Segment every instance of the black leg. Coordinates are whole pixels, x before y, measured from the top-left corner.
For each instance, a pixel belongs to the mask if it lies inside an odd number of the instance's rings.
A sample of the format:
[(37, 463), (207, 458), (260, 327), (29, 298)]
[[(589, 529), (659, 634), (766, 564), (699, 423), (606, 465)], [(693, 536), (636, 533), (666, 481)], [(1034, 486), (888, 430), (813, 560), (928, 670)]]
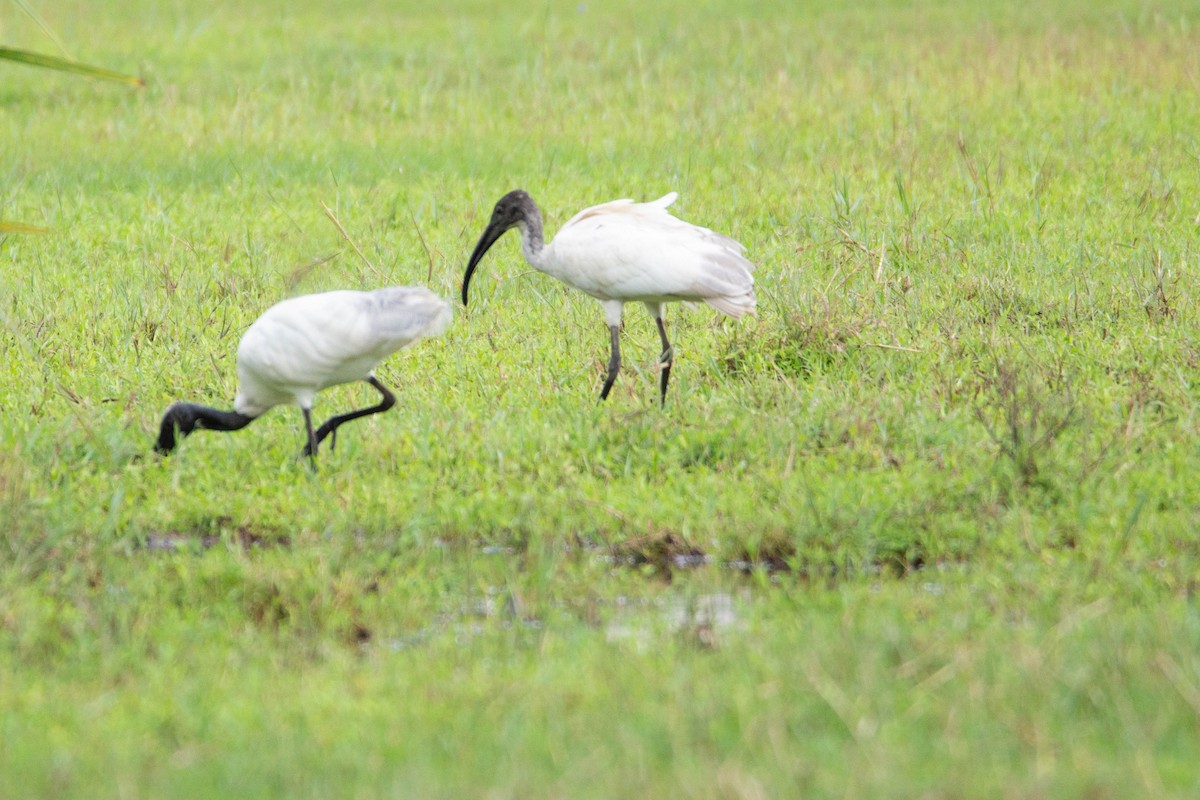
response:
[(302, 454), (304, 456), (308, 456), (315, 461), (315, 456), (317, 449), (318, 441), (314, 433), (311, 418), (311, 409), (302, 407), (302, 411), (305, 423), (307, 436), (307, 444)]
[(255, 418), (232, 411), (224, 411), (192, 403), (177, 402), (168, 408), (161, 421), (159, 436), (154, 447), (155, 451), (163, 455), (169, 454), (176, 446), (176, 428), (181, 438), (188, 437), (195, 429), (206, 429), (220, 431), (232, 431), (240, 429), (249, 424)]
[(606, 399), (614, 383), (619, 371), (620, 367), (619, 334), (619, 326), (610, 326), (611, 342), (611, 354), (608, 366), (608, 372), (600, 397), (601, 402)]
[(332, 417), (320, 426), (314, 435), (310, 436), (310, 445), (304, 450), (303, 455), (311, 455), (315, 454), (318, 444), (332, 434), (331, 449), (336, 445), (336, 429), (344, 423), (362, 417), (386, 411), (393, 407), (397, 401), (395, 395), (372, 375), (365, 381), (380, 392), (383, 398), (378, 405)]
[(662, 365), (660, 381), (661, 405), (665, 407), (665, 401), (671, 368), (673, 364), (673, 349), (668, 339), (666, 332), (664, 323), (662, 317), (656, 317), (656, 321), (663, 349), (660, 359)]

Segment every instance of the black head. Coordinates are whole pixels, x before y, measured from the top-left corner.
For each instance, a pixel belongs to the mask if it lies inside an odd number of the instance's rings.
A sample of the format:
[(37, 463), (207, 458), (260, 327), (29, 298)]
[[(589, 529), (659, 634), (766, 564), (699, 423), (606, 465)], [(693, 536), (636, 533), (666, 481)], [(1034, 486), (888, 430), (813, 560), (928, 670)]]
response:
[(176, 429), (178, 428), (181, 438), (189, 435), (196, 428), (196, 417), (192, 410), (192, 405), (187, 403), (175, 403), (167, 409), (161, 421), (159, 437), (154, 447), (155, 451), (161, 455), (167, 455), (174, 450), (176, 443)]
[(517, 189), (506, 194), (495, 204), (488, 228), (498, 228), (503, 232), (517, 225), (519, 221), (527, 219), (536, 211), (536, 206), (530, 195), (525, 190)]
[(478, 242), (469, 260), (463, 282), (462, 295), (463, 305), (467, 304), (469, 283), (476, 266), (489, 249), (503, 234), (523, 221), (539, 220), (538, 230), (540, 236), (540, 215), (534, 202), (528, 193), (523, 190), (517, 189), (506, 194), (496, 203), (487, 227)]
[(176, 402), (169, 407), (162, 418), (159, 436), (153, 449), (161, 455), (167, 455), (174, 450), (177, 442), (176, 428), (180, 438), (188, 437), (195, 429), (207, 429), (221, 431), (233, 431), (244, 427), (255, 418), (235, 411), (224, 411), (192, 403)]

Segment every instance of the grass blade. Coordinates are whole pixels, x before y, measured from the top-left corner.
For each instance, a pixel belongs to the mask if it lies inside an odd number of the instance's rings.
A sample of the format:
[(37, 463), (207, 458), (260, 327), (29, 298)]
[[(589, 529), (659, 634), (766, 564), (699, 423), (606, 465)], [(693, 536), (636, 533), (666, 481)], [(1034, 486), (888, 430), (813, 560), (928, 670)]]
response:
[(83, 64), (63, 58), (12, 48), (0, 47), (0, 59), (68, 72), (143, 88), (145, 81), (141, 77), (130, 75), (99, 67)]
[(45, 228), (21, 223), (9, 222), (0, 220), (0, 234), (9, 233), (44, 234), (49, 233), (49, 229)]
[(29, 6), (24, 0), (14, 0), (15, 4), (41, 29), (44, 34), (50, 38), (61, 52), (68, 57), (71, 55), (63, 43), (52, 29), (47, 24), (34, 9)]

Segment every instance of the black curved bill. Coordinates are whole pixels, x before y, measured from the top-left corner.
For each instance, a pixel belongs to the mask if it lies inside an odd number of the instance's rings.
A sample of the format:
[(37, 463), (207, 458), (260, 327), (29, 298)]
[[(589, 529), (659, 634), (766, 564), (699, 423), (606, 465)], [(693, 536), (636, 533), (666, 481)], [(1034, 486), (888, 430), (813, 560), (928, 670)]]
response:
[(494, 243), (507, 231), (506, 227), (490, 223), (479, 240), (469, 260), (462, 285), (462, 302), (465, 307), (468, 301), (468, 291), (469, 283), (478, 263)]

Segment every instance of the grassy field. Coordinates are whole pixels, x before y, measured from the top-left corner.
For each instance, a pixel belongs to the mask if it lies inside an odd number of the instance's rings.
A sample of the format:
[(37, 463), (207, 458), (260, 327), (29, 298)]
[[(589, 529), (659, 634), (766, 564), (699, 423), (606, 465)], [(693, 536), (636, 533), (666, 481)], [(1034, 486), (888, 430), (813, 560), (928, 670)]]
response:
[[(1192, 798), (1200, 791), (1200, 291), (1200, 8), (1183, 0), (998, 4), (983, 2), (365, 3), (74, 3), (33, 4), (76, 58), (145, 76), (143, 91), (0, 63), (0, 219), (48, 227), (50, 235), (0, 237), (0, 797), (531, 797)], [(626, 369), (606, 404), (595, 403), (609, 351), (600, 306), (526, 267), (511, 235), (488, 256), (448, 334), (393, 357), (379, 371), (401, 398), (395, 411), (350, 425), (314, 473), (300, 459), (302, 416), (284, 407), (237, 434), (198, 433), (167, 460), (149, 452), (160, 413), (176, 398), (227, 406), (235, 393), (234, 353), (242, 330), (272, 302), (301, 292), (415, 283), (456, 299), (467, 257), (499, 196), (521, 186), (542, 204), (548, 235), (585, 204), (680, 191), (677, 215), (739, 238), (758, 267), (759, 316), (734, 323), (705, 308), (670, 310), (677, 359), (667, 408), (657, 408), (657, 334), (644, 313), (631, 306), (622, 340)], [(0, 44), (54, 52), (43, 32), (13, 4), (0, 14)], [(362, 384), (322, 394), (317, 418), (372, 399)], [(326, 202), (374, 264), (365, 266), (325, 217)]]

